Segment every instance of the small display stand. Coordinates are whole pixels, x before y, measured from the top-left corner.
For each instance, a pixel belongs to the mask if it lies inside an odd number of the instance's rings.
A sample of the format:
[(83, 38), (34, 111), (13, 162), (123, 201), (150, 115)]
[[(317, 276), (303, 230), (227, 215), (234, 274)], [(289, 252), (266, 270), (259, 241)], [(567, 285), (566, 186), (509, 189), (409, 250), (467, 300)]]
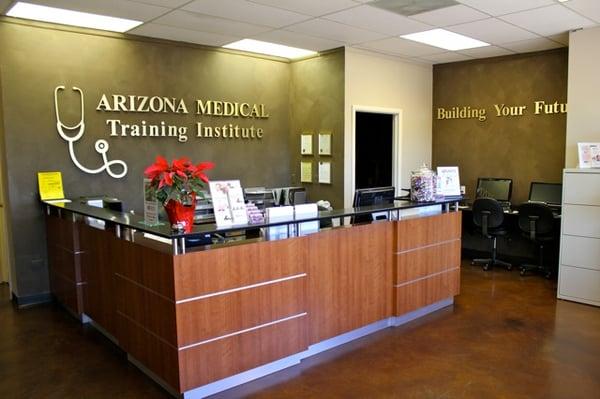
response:
[(227, 181), (213, 181), (209, 182), (209, 186), (214, 209), (215, 221), (218, 227), (240, 224), (248, 224), (248, 217), (242, 189), (239, 180), (231, 180)]

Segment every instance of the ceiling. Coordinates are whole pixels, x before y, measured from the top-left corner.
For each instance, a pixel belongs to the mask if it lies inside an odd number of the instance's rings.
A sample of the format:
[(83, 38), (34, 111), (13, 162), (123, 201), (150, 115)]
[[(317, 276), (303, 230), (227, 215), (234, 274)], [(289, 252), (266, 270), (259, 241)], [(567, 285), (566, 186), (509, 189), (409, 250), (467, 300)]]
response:
[[(556, 0), (239, 0), (26, 0), (27, 2), (118, 17), (140, 20), (145, 23), (128, 32), (138, 35), (215, 46), (219, 46), (244, 38), (249, 38), (320, 51), (345, 46), (377, 52), (420, 63), (433, 64), (551, 49), (568, 45), (568, 31), (600, 25), (600, 0), (572, 0), (562, 3)], [(492, 46), (453, 52), (403, 39), (400, 35), (431, 29), (439, 27), (490, 43)], [(406, 16), (385, 9), (399, 10), (398, 5), (419, 6), (434, 10), (415, 13), (403, 12)], [(9, 0), (0, 0), (0, 11), (6, 12), (14, 2)]]

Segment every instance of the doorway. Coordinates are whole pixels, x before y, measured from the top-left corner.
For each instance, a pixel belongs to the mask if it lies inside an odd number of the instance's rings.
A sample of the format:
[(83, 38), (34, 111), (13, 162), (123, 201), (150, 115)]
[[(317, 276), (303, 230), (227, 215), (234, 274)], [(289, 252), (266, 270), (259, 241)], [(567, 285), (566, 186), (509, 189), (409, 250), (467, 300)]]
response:
[(393, 137), (393, 115), (389, 114), (364, 112), (356, 112), (356, 118), (355, 141), (355, 189), (391, 186), (393, 185), (392, 177)]
[(359, 188), (365, 188), (387, 186), (395, 186), (397, 196), (400, 191), (401, 183), (401, 153), (402, 133), (401, 128), (402, 110), (393, 108), (387, 108), (363, 106), (352, 106), (352, 126), (349, 136), (346, 136), (350, 143), (348, 169), (349, 175), (346, 181), (345, 194), (345, 206), (351, 206), (355, 190)]

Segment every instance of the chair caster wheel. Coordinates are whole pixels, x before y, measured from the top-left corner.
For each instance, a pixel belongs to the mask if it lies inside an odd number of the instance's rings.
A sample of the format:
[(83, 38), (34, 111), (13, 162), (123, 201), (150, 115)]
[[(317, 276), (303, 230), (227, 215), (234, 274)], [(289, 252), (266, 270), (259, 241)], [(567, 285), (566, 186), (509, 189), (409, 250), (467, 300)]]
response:
[(545, 276), (546, 279), (551, 279), (552, 275), (552, 273), (546, 273)]
[(520, 274), (521, 276), (525, 276), (526, 272), (524, 269), (521, 269)]
[(484, 265), (483, 266), (483, 270), (485, 271), (489, 271), (490, 267), (490, 265), (486, 265), (488, 264)]
[(513, 269), (512, 265), (508, 265), (510, 266), (507, 266), (507, 270), (510, 271)]
[(473, 261), (472, 260), (471, 265), (475, 265), (475, 262)]

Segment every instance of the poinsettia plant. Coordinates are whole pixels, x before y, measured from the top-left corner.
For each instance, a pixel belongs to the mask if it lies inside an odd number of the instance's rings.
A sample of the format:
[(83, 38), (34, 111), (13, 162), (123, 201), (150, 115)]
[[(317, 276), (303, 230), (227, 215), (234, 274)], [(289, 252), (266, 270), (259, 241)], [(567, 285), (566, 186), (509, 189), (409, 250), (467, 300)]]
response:
[(202, 162), (198, 164), (193, 164), (188, 157), (173, 160), (171, 164), (162, 156), (157, 156), (154, 164), (151, 165), (145, 169), (144, 174), (147, 178), (151, 180), (146, 194), (156, 198), (165, 205), (170, 199), (179, 202), (186, 202), (193, 193), (198, 194), (209, 180), (207, 176), (204, 172), (214, 167), (213, 162)]

